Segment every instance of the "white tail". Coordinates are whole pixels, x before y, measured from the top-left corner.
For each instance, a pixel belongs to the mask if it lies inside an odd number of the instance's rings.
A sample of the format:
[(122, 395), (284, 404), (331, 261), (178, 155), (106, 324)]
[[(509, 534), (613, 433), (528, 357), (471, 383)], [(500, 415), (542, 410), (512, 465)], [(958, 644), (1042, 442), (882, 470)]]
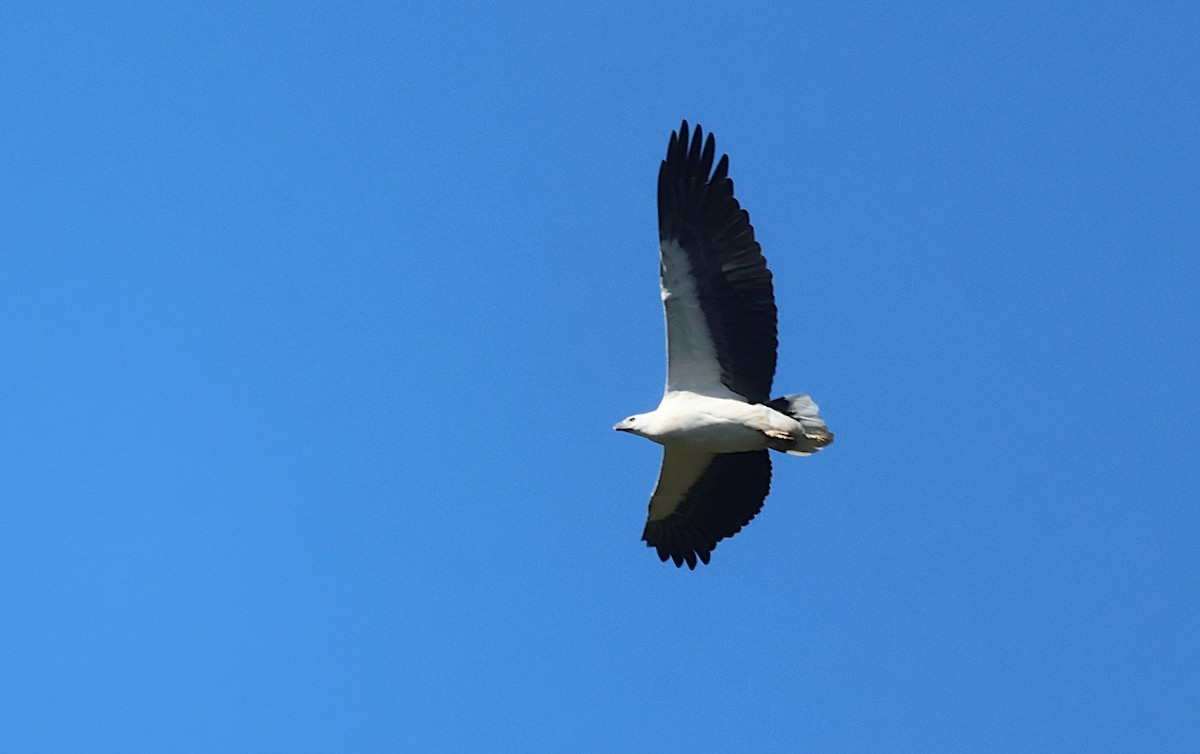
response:
[(800, 423), (804, 431), (804, 436), (795, 438), (789, 447), (776, 448), (791, 455), (808, 456), (833, 442), (834, 436), (819, 413), (819, 407), (808, 394), (790, 394), (773, 400), (765, 405), (794, 419)]

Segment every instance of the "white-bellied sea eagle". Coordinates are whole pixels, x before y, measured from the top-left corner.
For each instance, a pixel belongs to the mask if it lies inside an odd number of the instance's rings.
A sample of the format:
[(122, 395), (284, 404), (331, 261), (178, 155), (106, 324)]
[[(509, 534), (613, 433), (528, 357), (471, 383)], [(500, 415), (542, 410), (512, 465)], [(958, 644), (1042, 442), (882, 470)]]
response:
[(739, 532), (761, 509), (772, 479), (769, 449), (795, 455), (811, 455), (834, 439), (809, 395), (795, 394), (769, 398), (776, 364), (777, 316), (771, 276), (747, 214), (734, 197), (733, 182), (728, 176), (728, 155), (722, 155), (714, 171), (715, 141), (697, 125), (690, 138), (686, 120), (678, 133), (673, 132), (658, 177), (661, 294), (665, 310), (668, 361), (666, 389), (656, 410), (628, 417), (613, 428), (647, 438), (664, 446), (662, 465), (642, 538), (663, 559), (694, 569), (698, 560), (707, 564), (718, 542)]

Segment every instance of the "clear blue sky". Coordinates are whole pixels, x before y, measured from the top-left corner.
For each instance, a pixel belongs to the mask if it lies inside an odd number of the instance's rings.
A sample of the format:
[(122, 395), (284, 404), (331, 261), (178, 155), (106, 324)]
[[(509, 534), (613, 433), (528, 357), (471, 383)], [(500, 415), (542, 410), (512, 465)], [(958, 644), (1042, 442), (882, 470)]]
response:
[[(967, 3), (462, 3), (8, 3), (0, 14), (0, 503), (0, 747), (6, 751), (813, 751), (1194, 751), (1200, 748), (1200, 147), (1200, 12), (1195, 3), (1037, 2), (983, 8)], [(681, 117), (713, 130), (775, 273), (782, 336), (777, 392), (811, 391), (839, 439), (817, 458), (776, 458), (774, 489), (761, 516), (694, 573), (664, 565), (638, 540), (660, 457), (652, 443), (611, 432), (614, 421), (657, 404), (664, 378), (654, 190), (658, 163)]]

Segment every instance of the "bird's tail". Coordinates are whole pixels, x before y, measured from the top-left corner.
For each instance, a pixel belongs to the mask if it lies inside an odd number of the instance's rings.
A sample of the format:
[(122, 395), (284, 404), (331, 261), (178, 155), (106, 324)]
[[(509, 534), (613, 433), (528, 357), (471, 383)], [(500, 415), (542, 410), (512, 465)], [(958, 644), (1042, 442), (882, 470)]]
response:
[(769, 407), (794, 419), (800, 423), (803, 429), (803, 436), (792, 438), (786, 447), (778, 447), (777, 449), (792, 455), (808, 456), (814, 453), (832, 442), (835, 437), (819, 414), (819, 406), (806, 394), (790, 394), (773, 400), (765, 404)]

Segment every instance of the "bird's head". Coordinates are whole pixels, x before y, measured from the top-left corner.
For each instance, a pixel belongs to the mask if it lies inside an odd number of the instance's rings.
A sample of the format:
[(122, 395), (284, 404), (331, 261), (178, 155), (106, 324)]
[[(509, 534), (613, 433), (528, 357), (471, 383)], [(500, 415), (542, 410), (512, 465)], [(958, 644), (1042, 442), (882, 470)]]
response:
[(617, 431), (621, 431), (639, 435), (643, 434), (645, 427), (645, 415), (639, 414), (628, 417), (616, 424), (613, 429)]

